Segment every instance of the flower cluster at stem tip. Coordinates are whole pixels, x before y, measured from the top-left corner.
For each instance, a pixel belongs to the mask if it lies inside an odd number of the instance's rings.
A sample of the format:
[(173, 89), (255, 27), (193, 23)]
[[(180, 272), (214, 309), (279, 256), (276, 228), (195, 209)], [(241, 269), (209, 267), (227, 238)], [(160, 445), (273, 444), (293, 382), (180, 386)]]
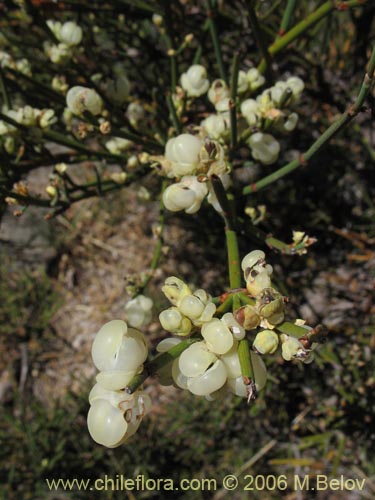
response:
[[(212, 297), (203, 289), (193, 290), (187, 283), (175, 276), (168, 277), (161, 289), (171, 305), (159, 313), (161, 328), (173, 335), (160, 341), (156, 347), (157, 355), (154, 362), (165, 353), (171, 351), (188, 338), (190, 342), (174, 356), (170, 355), (158, 368), (156, 374), (161, 385), (172, 385), (212, 401), (223, 398), (228, 392), (249, 400), (265, 387), (267, 379), (267, 369), (262, 357), (269, 355), (281, 355), (284, 360), (308, 363), (313, 360), (312, 352), (316, 344), (306, 342), (305, 335), (313, 329), (304, 325), (304, 320), (296, 320), (295, 325), (299, 326), (299, 337), (278, 330), (278, 326), (284, 323), (286, 310), (284, 297), (272, 286), (271, 277), (273, 269), (266, 261), (264, 251), (254, 250), (244, 257), (241, 264), (247, 288), (241, 292), (246, 301), (231, 312), (220, 312)], [(125, 309), (127, 322), (120, 320), (113, 320), (105, 324), (95, 337), (92, 348), (92, 358), (99, 372), (96, 377), (96, 384), (89, 394), (90, 408), (88, 415), (88, 428), (93, 439), (100, 444), (110, 447), (116, 447), (126, 442), (137, 430), (144, 416), (151, 410), (151, 399), (137, 382), (134, 390), (128, 391), (127, 386), (137, 376), (142, 374), (148, 354), (144, 335), (138, 328), (146, 326), (151, 320), (153, 301), (144, 295), (138, 295), (127, 303)], [(238, 348), (244, 340), (250, 344), (249, 359), (252, 372), (252, 380), (245, 377)]]
[(231, 101), (229, 88), (224, 80), (216, 79), (210, 84), (205, 67), (199, 64), (193, 64), (180, 78), (180, 85), (173, 96), (173, 101), (178, 117), (192, 106), (193, 101), (206, 95), (209, 102), (215, 109), (216, 113), (206, 113), (206, 117), (195, 127), (196, 133), (182, 133), (167, 140), (164, 156), (151, 156), (159, 170), (159, 174), (175, 180), (164, 192), (163, 201), (166, 208), (172, 212), (183, 211), (190, 214), (198, 211), (205, 198), (220, 212), (221, 208), (216, 199), (211, 180), (214, 175), (220, 177), (225, 189), (229, 188), (231, 181), (229, 176), (231, 169), (228, 154), (231, 124), (230, 107), (234, 106), (238, 132), (244, 139), (251, 152), (253, 159), (265, 165), (270, 165), (277, 161), (280, 151), (280, 144), (273, 134), (285, 135), (293, 131), (298, 121), (298, 116), (294, 109), (300, 98), (305, 84), (299, 77), (293, 76), (284, 81), (278, 81), (274, 86), (264, 89), (255, 99), (250, 96), (265, 84), (265, 79), (255, 67), (246, 71), (240, 70), (238, 75), (237, 96), (236, 102)]

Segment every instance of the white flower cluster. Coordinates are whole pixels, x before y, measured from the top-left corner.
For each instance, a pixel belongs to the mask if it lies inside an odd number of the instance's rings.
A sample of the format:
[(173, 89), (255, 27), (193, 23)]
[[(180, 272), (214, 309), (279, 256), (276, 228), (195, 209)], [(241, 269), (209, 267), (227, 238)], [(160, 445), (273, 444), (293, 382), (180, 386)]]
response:
[(70, 88), (66, 96), (66, 103), (68, 108), (73, 114), (77, 115), (81, 115), (85, 112), (89, 112), (94, 115), (98, 115), (102, 112), (103, 108), (103, 102), (101, 98), (98, 93), (94, 90), (86, 87), (80, 86), (75, 86)]
[(97, 383), (92, 390), (89, 397), (91, 406), (88, 415), (88, 426), (90, 434), (95, 441), (108, 447), (115, 447), (125, 442), (138, 428), (142, 419), (151, 407), (149, 396), (139, 389), (131, 395), (127, 394), (122, 390), (136, 374), (141, 372), (148, 353), (144, 337), (140, 331), (133, 328), (128, 328), (127, 323), (121, 320), (112, 320), (104, 325), (97, 334), (92, 346), (92, 356), (94, 364), (100, 371), (96, 378)]
[(16, 70), (23, 74), (27, 76), (32, 76), (31, 66), (28, 60), (24, 58), (16, 60), (7, 52), (0, 50), (0, 67), (5, 69), (8, 68)]
[(78, 46), (82, 39), (82, 29), (73, 21), (69, 21), (64, 23), (58, 22), (60, 21), (47, 20), (47, 24), (54, 35), (59, 42), (58, 44), (53, 44), (45, 41), (44, 48), (46, 54), (53, 63), (59, 64), (63, 64), (72, 58), (74, 54), (74, 48)]
[(290, 133), (296, 127), (298, 120), (298, 114), (291, 109), (299, 100), (304, 87), (303, 81), (297, 77), (291, 77), (285, 81), (279, 81), (272, 87), (265, 90), (255, 99), (246, 99), (241, 104), (241, 112), (246, 121), (249, 126), (261, 130), (251, 135), (248, 142), (254, 158), (264, 164), (272, 164), (277, 160), (280, 150), (280, 146), (277, 140), (271, 134), (262, 132), (262, 130), (268, 130), (283, 133)]
[[(28, 127), (37, 127), (41, 129), (45, 129), (48, 128), (55, 123), (57, 119), (53, 109), (43, 109), (41, 110), (27, 105), (16, 109), (3, 109), (2, 113), (19, 124)], [(0, 120), (0, 138), (2, 140), (5, 151), (10, 154), (13, 153), (16, 147), (17, 138), (21, 138), (22, 134), (20, 129), (4, 120)]]
[[(256, 68), (252, 68), (247, 71), (240, 70), (238, 76), (237, 91), (241, 112), (248, 126), (254, 129), (249, 138), (248, 142), (253, 158), (266, 165), (274, 163), (278, 158), (280, 150), (280, 143), (268, 132), (287, 133), (293, 131), (297, 124), (298, 116), (293, 110), (293, 106), (298, 103), (304, 86), (303, 81), (297, 77), (291, 77), (284, 81), (279, 81), (273, 86), (265, 90), (255, 99), (248, 97), (264, 85), (265, 79)], [(182, 94), (176, 93), (173, 99), (178, 113), (184, 109), (182, 102), (186, 94), (189, 100), (201, 96), (207, 92), (207, 98), (215, 108), (217, 114), (209, 114), (200, 124), (202, 134), (221, 143), (227, 143), (229, 139), (230, 123), (230, 89), (224, 80), (216, 79), (210, 85), (205, 68), (201, 65), (192, 65), (181, 77)], [(243, 130), (243, 125), (239, 122), (239, 129)]]
[(258, 250), (254, 250), (245, 256), (241, 265), (245, 277), (247, 290), (251, 296), (255, 298), (255, 302), (254, 306), (248, 305), (243, 306), (235, 312), (235, 316), (239, 323), (247, 330), (251, 330), (260, 326), (264, 328), (256, 334), (253, 344), (253, 349), (258, 353), (262, 355), (276, 353), (280, 344), (282, 357), (286, 360), (298, 359), (306, 363), (313, 361), (312, 353), (310, 349), (306, 349), (300, 340), (290, 335), (284, 334), (279, 334), (275, 332), (275, 327), (284, 321), (285, 315), (285, 303), (283, 298), (280, 293), (272, 287), (271, 281), (272, 267), (266, 263), (264, 251)]
[(152, 311), (153, 303), (152, 299), (143, 295), (138, 295), (127, 303), (125, 307), (125, 311), (127, 323), (131, 326), (135, 328), (139, 328), (147, 325), (150, 323), (152, 316)]
[(212, 175), (218, 176), (226, 189), (230, 183), (228, 174), (230, 170), (223, 148), (218, 142), (208, 139), (204, 140), (191, 134), (184, 133), (174, 138), (169, 139), (166, 145), (164, 157), (154, 157), (162, 167), (162, 174), (171, 178), (180, 178), (179, 182), (173, 184), (167, 187), (163, 194), (163, 203), (167, 209), (174, 212), (183, 210), (190, 214), (198, 211), (204, 199), (208, 195), (207, 199), (216, 209), (220, 209), (210, 181)]
[(166, 279), (162, 290), (173, 306), (161, 312), (159, 316), (160, 323), (164, 329), (171, 333), (182, 336), (190, 334), (194, 326), (200, 327), (205, 323), (211, 321), (216, 311), (216, 307), (212, 301), (211, 296), (206, 293), (203, 289), (198, 289), (193, 293), (187, 284), (178, 278), (173, 276)]
[[(237, 322), (232, 313), (225, 313), (221, 319), (213, 317), (217, 309), (208, 293), (201, 289), (192, 292), (188, 285), (176, 277), (170, 277), (166, 281), (162, 290), (173, 306), (161, 312), (159, 317), (162, 327), (169, 332), (179, 336), (186, 336), (200, 330), (203, 339), (194, 343), (189, 347), (177, 358), (163, 369), (161, 381), (167, 385), (173, 383), (182, 389), (186, 389), (196, 395), (214, 399), (223, 395), (228, 391), (243, 397), (248, 397), (247, 387), (244, 383), (237, 351), (239, 341), (245, 337), (245, 329)], [(266, 369), (264, 364), (257, 354), (251, 353), (256, 387), (259, 391), (264, 387), (266, 380)], [(176, 339), (164, 339), (157, 347), (158, 352), (163, 352), (180, 341)]]

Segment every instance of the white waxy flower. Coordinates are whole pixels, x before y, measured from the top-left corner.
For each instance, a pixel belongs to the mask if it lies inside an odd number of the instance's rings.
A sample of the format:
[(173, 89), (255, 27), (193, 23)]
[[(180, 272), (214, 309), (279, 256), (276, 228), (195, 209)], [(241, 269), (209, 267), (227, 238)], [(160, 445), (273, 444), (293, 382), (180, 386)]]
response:
[(200, 160), (199, 155), (202, 145), (202, 141), (196, 136), (185, 133), (173, 138), (169, 139), (166, 145), (165, 152), (165, 158), (172, 163), (171, 173), (170, 173), (169, 177), (177, 177), (196, 173)]
[(242, 270), (245, 272), (247, 268), (251, 269), (256, 266), (260, 263), (264, 261), (265, 261), (265, 253), (261, 250), (254, 250), (249, 253), (242, 259), (241, 266)]
[(145, 114), (144, 108), (138, 103), (136, 102), (131, 102), (128, 106), (127, 108), (126, 115), (132, 125), (135, 126), (144, 118)]
[(254, 269), (248, 275), (246, 281), (246, 286), (249, 293), (253, 296), (258, 295), (263, 289), (272, 287), (271, 279), (266, 269), (264, 269), (259, 272)]
[(272, 135), (259, 132), (257, 132), (250, 137), (249, 142), (251, 149), (252, 156), (257, 160), (266, 165), (272, 164), (277, 161), (280, 150), (280, 144)]
[(271, 330), (263, 330), (258, 333), (255, 338), (253, 344), (253, 348), (260, 354), (272, 354), (276, 351), (279, 344), (279, 338), (277, 334)]
[(69, 89), (66, 98), (66, 102), (68, 107), (71, 112), (77, 115), (80, 115), (87, 111), (94, 115), (98, 115), (102, 112), (103, 106), (103, 102), (101, 98), (95, 90), (88, 88), (80, 86), (76, 86)]
[(203, 201), (208, 192), (206, 184), (197, 180), (197, 177), (193, 176), (184, 176), (179, 183), (173, 184), (167, 187), (163, 194), (163, 202), (168, 211), (169, 210), (175, 212), (183, 210), (187, 213), (190, 214), (196, 213), (200, 208)]
[(201, 332), (203, 337), (207, 344), (208, 349), (215, 353), (219, 355), (224, 354), (230, 350), (234, 342), (233, 336), (230, 330), (224, 322), (217, 318), (213, 318), (212, 320), (202, 326)]
[(249, 126), (255, 126), (259, 118), (260, 110), (259, 111), (259, 106), (257, 101), (253, 99), (246, 99), (246, 100), (242, 102), (240, 109), (242, 114), (246, 120)]
[(249, 69), (246, 75), (247, 77), (249, 88), (252, 92), (256, 90), (260, 87), (265, 83), (265, 77), (258, 72), (257, 68), (252, 68), (250, 69)]
[(188, 97), (198, 97), (206, 93), (209, 87), (209, 81), (207, 78), (207, 73), (205, 68), (202, 65), (197, 64), (190, 66), (186, 73), (181, 74), (181, 85), (183, 89), (187, 93)]
[(149, 396), (142, 391), (137, 391), (130, 395), (122, 391), (107, 391), (96, 384), (90, 394), (90, 400), (91, 406), (88, 415), (87, 422), (89, 431), (92, 438), (98, 443), (111, 448), (116, 447), (123, 443), (132, 435), (136, 432), (143, 418), (151, 410), (151, 401)]
[(92, 345), (92, 357), (95, 365), (100, 371), (118, 370), (129, 371), (138, 370), (146, 359), (148, 353), (143, 334), (137, 330), (128, 327), (124, 321), (120, 320), (112, 320), (104, 325), (97, 334)]
[(58, 40), (60, 40), (60, 33), (62, 25), (62, 23), (58, 21), (49, 20), (45, 21), (49, 28)]
[(160, 313), (159, 318), (162, 327), (169, 332), (181, 336), (186, 336), (191, 332), (192, 328), (192, 324), (190, 319), (181, 314), (181, 313), (177, 307), (172, 307), (165, 310)]
[(225, 115), (225, 117), (230, 110), (230, 99), (229, 97), (225, 97), (216, 103), (215, 106), (216, 111)]
[(118, 408), (114, 407), (108, 400), (100, 399), (96, 399), (91, 406), (87, 418), (88, 429), (92, 439), (98, 443), (108, 447), (115, 447), (119, 445), (125, 436), (128, 429), (128, 422), (125, 420), (123, 412)]
[(242, 94), (246, 92), (248, 90), (249, 86), (249, 84), (246, 71), (240, 70), (238, 74), (237, 89), (238, 94)]
[(229, 98), (230, 95), (230, 91), (225, 81), (220, 79), (218, 79), (213, 81), (208, 91), (208, 98), (211, 103), (216, 107), (216, 104), (223, 99), (228, 98)]
[(290, 132), (294, 130), (296, 126), (298, 121), (298, 117), (297, 113), (296, 113), (292, 112), (294, 113), (289, 114), (286, 120), (285, 121), (284, 120), (283, 127), (285, 131)]
[(303, 80), (298, 77), (291, 77), (287, 79), (286, 83), (287, 85), (292, 91), (295, 102), (299, 99), (302, 92), (304, 88), (304, 84)]
[(72, 54), (71, 49), (69, 46), (63, 43), (59, 43), (58, 45), (52, 45), (47, 41), (44, 45), (45, 52), (51, 61), (56, 64), (62, 64), (69, 60)]
[(118, 137), (115, 137), (111, 139), (107, 141), (106, 140), (105, 147), (113, 154), (120, 154), (127, 150), (128, 149), (133, 145), (133, 142), (127, 139)]
[(166, 279), (163, 288), (162, 286), (162, 291), (168, 299), (173, 305), (178, 306), (184, 296), (193, 294), (189, 287), (185, 282), (175, 276), (171, 276)]
[(208, 368), (216, 362), (217, 358), (215, 354), (209, 351), (207, 347), (205, 342), (196, 342), (189, 347), (184, 351), (182, 353), (179, 358), (179, 368), (182, 374), (188, 377), (196, 377), (201, 375), (206, 372)]
[(303, 361), (304, 360), (309, 357), (309, 351), (306, 350), (301, 342), (297, 338), (290, 336), (286, 334), (282, 334), (280, 337), (282, 345), (282, 357), (287, 361), (294, 359), (299, 359)]
[(127, 99), (129, 95), (130, 91), (130, 84), (128, 78), (124, 74), (120, 74), (113, 79), (109, 81), (106, 88), (106, 92), (115, 103), (120, 105), (124, 103)]
[(53, 109), (45, 109), (40, 111), (39, 115), (37, 116), (38, 122), (39, 127), (45, 129), (43, 128), (47, 128), (53, 124), (57, 121), (57, 118)]
[(206, 119), (201, 122), (201, 127), (203, 127), (208, 136), (212, 139), (217, 140), (222, 139), (228, 135), (229, 131), (228, 124), (225, 118), (220, 114), (211, 114)]
[(55, 34), (59, 41), (69, 46), (76, 46), (81, 42), (82, 38), (82, 30), (74, 21), (70, 21), (64, 23), (61, 27), (58, 34)]
[(212, 303), (211, 298), (204, 290), (200, 289), (190, 295), (186, 296), (180, 301), (179, 306), (179, 310), (192, 321), (194, 325), (201, 326), (202, 324), (211, 320), (216, 311), (216, 306)]
[(238, 341), (235, 341), (232, 347), (228, 352), (221, 356), (221, 359), (224, 363), (226, 367), (227, 373), (228, 378), (236, 378), (241, 376), (241, 368), (238, 355)]
[(189, 391), (196, 395), (201, 396), (206, 396), (220, 389), (225, 383), (227, 379), (227, 373), (225, 365), (221, 360), (217, 360), (210, 368), (201, 375), (196, 377), (187, 378), (187, 387)]
[(182, 389), (187, 389), (187, 383), (188, 379), (185, 375), (184, 376), (180, 370), (179, 365), (179, 358), (178, 358), (173, 361), (172, 366), (172, 374), (173, 380), (176, 385)]
[(130, 371), (122, 370), (109, 370), (107, 371), (99, 372), (96, 377), (96, 381), (104, 388), (111, 391), (118, 390), (125, 388), (137, 372), (137, 370)]
[(238, 322), (235, 318), (233, 314), (233, 313), (228, 312), (223, 315), (221, 319), (226, 325), (232, 333), (234, 338), (237, 340), (242, 340), (245, 336), (246, 332), (245, 330)]
[(139, 295), (128, 302), (125, 307), (125, 311), (128, 324), (133, 327), (137, 328), (148, 325), (150, 323), (152, 316), (152, 312), (153, 302), (150, 298), (143, 295)]
[(157, 344), (156, 348), (157, 352), (162, 353), (166, 352), (180, 343), (182, 340), (178, 338), (173, 337), (169, 337), (165, 339), (164, 339)]

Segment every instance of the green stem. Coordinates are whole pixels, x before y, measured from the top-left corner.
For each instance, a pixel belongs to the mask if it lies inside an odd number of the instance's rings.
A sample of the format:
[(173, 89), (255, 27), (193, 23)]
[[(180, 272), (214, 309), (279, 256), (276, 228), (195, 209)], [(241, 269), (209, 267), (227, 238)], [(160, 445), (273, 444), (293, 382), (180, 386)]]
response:
[(173, 101), (172, 96), (168, 93), (166, 100), (167, 98), (167, 103), (170, 115), (171, 120), (177, 133), (180, 134), (182, 130), (180, 121), (177, 115), (175, 107)]
[(295, 8), (297, 0), (288, 0), (288, 2), (285, 10), (283, 16), (278, 34), (278, 35), (277, 39), (284, 35), (287, 30), (289, 27)]
[(8, 111), (10, 108), (10, 101), (6, 86), (4, 80), (3, 76), (3, 72), (1, 68), (0, 69), (0, 93), (2, 97), (3, 105)]
[(266, 63), (266, 71), (268, 79), (270, 79), (272, 70), (271, 67), (272, 60), (271, 59), (271, 55), (269, 51), (261, 29), (258, 20), (255, 10), (254, 4), (254, 0), (246, 0), (246, 3), (249, 19), (252, 29), (256, 43), (261, 54)]
[(226, 227), (225, 231), (228, 256), (229, 280), (231, 290), (232, 289), (241, 288), (241, 281), (240, 262), (237, 235), (235, 231), (227, 229)]
[[(345, 10), (352, 7), (360, 6), (366, 3), (369, 0), (352, 0), (340, 3), (341, 8), (337, 6), (337, 2), (333, 0), (329, 0), (291, 29), (284, 35), (269, 46), (268, 51), (271, 56), (273, 56), (282, 50), (293, 41), (326, 16), (336, 8), (339, 10)], [(259, 65), (258, 69), (262, 74), (267, 69), (267, 62), (264, 58)]]
[(162, 2), (164, 13), (164, 17), (166, 29), (166, 38), (168, 47), (173, 53), (169, 56), (170, 60), (170, 68), (171, 90), (173, 92), (175, 92), (177, 81), (178, 70), (177, 65), (177, 58), (176, 49), (174, 41), (174, 37), (172, 20), (171, 15), (171, 4), (168, 0), (163, 0)]
[(217, 63), (220, 76), (221, 79), (228, 83), (224, 66), (222, 54), (221, 47), (217, 30), (213, 15), (213, 9), (212, 0), (206, 0), (207, 21), (213, 45), (215, 56)]
[(230, 121), (231, 143), (231, 148), (235, 148), (237, 144), (237, 120), (236, 105), (237, 91), (239, 68), (239, 59), (240, 54), (238, 52), (234, 55), (231, 74), (230, 93), (231, 93), (230, 112)]
[(374, 46), (363, 82), (355, 102), (342, 114), (340, 118), (329, 127), (312, 145), (308, 150), (297, 158), (278, 170), (255, 183), (244, 188), (242, 192), (245, 195), (258, 191), (280, 179), (286, 175), (292, 172), (301, 166), (306, 166), (308, 161), (334, 136), (344, 128), (347, 124), (351, 122), (360, 111), (369, 92), (374, 81), (375, 61), (375, 46)]
[(144, 368), (141, 374), (134, 376), (125, 389), (126, 392), (130, 394), (134, 393), (137, 388), (143, 384), (146, 379), (150, 376), (155, 374), (159, 370), (163, 367), (171, 362), (175, 359), (179, 357), (183, 351), (187, 349), (188, 347), (199, 340), (201, 338), (196, 338), (190, 337), (173, 347), (168, 351), (156, 357), (151, 361), (145, 363)]

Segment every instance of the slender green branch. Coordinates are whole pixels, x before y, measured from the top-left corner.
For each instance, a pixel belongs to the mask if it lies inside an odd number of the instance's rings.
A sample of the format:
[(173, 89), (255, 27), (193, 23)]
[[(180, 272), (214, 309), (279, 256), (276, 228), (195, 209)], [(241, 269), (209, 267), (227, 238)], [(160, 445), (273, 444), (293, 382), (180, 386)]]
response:
[(255, 191), (262, 189), (292, 172), (301, 166), (306, 166), (309, 160), (333, 137), (344, 128), (347, 124), (351, 122), (360, 111), (369, 92), (374, 82), (375, 60), (375, 45), (372, 53), (364, 79), (358, 95), (354, 104), (349, 107), (346, 112), (343, 113), (340, 118), (329, 127), (312, 145), (308, 150), (297, 158), (278, 170), (255, 183), (244, 188), (242, 192), (245, 195)]
[(284, 12), (280, 27), (278, 34), (277, 39), (284, 35), (288, 29), (294, 12), (297, 1), (298, 0), (288, 0), (287, 5)]
[(0, 93), (2, 97), (2, 102), (4, 107), (8, 110), (10, 109), (10, 101), (6, 86), (4, 81), (3, 72), (3, 71), (0, 67)]
[(175, 44), (174, 39), (173, 26), (171, 16), (171, 6), (169, 1), (163, 0), (162, 2), (164, 13), (164, 17), (166, 29), (167, 34), (166, 35), (167, 42), (170, 53), (168, 54), (170, 59), (170, 69), (171, 87), (171, 91), (174, 92), (177, 84), (178, 71), (177, 64), (177, 53)]
[(214, 16), (212, 0), (206, 0), (207, 21), (213, 45), (216, 60), (220, 76), (221, 79), (228, 83), (223, 60), (221, 47), (215, 21), (214, 20)]
[(250, 23), (254, 36), (256, 43), (261, 54), (266, 63), (266, 69), (265, 67), (267, 78), (270, 79), (271, 77), (272, 68), (271, 65), (272, 61), (271, 59), (271, 55), (269, 51), (261, 29), (259, 23), (257, 16), (255, 11), (254, 0), (246, 0), (246, 4)]
[(240, 55), (237, 51), (234, 56), (232, 66), (231, 76), (230, 91), (231, 95), (230, 108), (230, 122), (231, 144), (231, 149), (235, 148), (237, 144), (237, 109), (236, 105), (237, 91), (238, 81), (239, 67), (239, 63)]
[[(339, 10), (344, 10), (348, 8), (364, 5), (369, 0), (351, 0), (346, 2), (342, 2), (338, 5), (336, 1), (332, 0), (328, 0), (315, 11), (305, 18), (272, 44), (268, 48), (268, 53), (272, 56), (278, 53), (296, 39), (329, 14), (336, 8)], [(267, 62), (264, 58), (259, 65), (258, 69), (262, 74), (267, 69)], [(341, 5), (341, 8), (338, 6)]]
[(200, 338), (191, 337), (184, 340), (172, 348), (168, 351), (156, 357), (151, 361), (145, 363), (143, 371), (139, 374), (133, 377), (125, 389), (126, 392), (130, 394), (134, 393), (137, 388), (142, 385), (147, 378), (152, 375), (156, 374), (158, 370), (170, 363), (175, 359), (179, 357), (181, 353), (185, 350), (191, 345), (201, 339)]
[(177, 133), (180, 134), (182, 131), (181, 124), (176, 112), (176, 111), (171, 94), (168, 94), (166, 98), (171, 120), (175, 128)]
[(228, 259), (229, 278), (230, 288), (235, 289), (241, 287), (241, 280), (240, 265), (238, 244), (236, 230), (236, 221), (232, 210), (231, 209), (228, 198), (223, 185), (219, 177), (217, 176), (212, 176), (211, 179), (212, 185), (219, 203), (222, 210), (222, 215), (225, 222), (225, 230)]
[(229, 278), (230, 284), (230, 288), (232, 289), (241, 288), (241, 282), (240, 261), (238, 245), (237, 236), (236, 232), (232, 230), (226, 229), (225, 232), (226, 236), (226, 240), (228, 255)]

